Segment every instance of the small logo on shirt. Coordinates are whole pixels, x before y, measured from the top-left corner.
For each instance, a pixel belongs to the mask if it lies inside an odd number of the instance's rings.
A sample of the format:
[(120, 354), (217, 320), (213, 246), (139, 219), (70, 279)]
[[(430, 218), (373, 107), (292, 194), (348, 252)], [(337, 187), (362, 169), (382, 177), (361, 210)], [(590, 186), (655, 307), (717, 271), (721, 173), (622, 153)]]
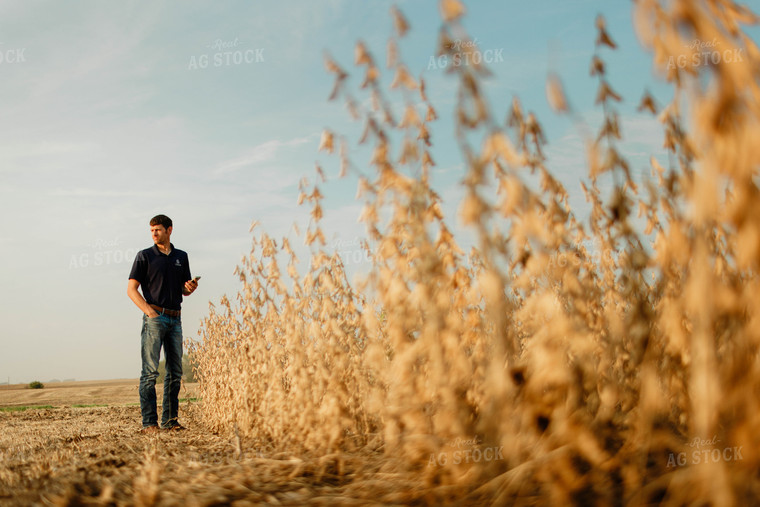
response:
[(181, 264), (179, 259), (176, 259), (175, 262), (175, 266), (180, 266), (181, 268)]

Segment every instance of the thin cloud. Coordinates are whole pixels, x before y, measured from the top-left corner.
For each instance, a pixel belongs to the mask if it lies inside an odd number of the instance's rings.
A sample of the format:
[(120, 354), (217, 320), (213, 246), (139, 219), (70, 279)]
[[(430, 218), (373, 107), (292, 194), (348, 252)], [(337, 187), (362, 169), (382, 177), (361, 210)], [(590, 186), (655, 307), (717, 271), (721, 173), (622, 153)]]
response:
[(224, 175), (238, 171), (244, 168), (256, 166), (274, 161), (279, 150), (284, 147), (289, 147), (301, 145), (313, 141), (313, 136), (297, 138), (288, 141), (270, 140), (256, 146), (241, 156), (228, 160), (217, 165), (213, 171), (214, 176), (219, 176)]
[(75, 142), (55, 141), (51, 142), (45, 141), (40, 142), (8, 145), (0, 145), (0, 159), (9, 162), (14, 160), (33, 157), (37, 158), (49, 155), (54, 155), (58, 156), (71, 154), (88, 153), (98, 149), (98, 144), (89, 142)]
[[(80, 187), (76, 188), (68, 188), (70, 189), (60, 188), (54, 189), (47, 193), (51, 196), (62, 197), (144, 197), (147, 195), (145, 191), (136, 192), (126, 191), (104, 190), (93, 188), (85, 188)], [(157, 191), (154, 195), (160, 195)]]

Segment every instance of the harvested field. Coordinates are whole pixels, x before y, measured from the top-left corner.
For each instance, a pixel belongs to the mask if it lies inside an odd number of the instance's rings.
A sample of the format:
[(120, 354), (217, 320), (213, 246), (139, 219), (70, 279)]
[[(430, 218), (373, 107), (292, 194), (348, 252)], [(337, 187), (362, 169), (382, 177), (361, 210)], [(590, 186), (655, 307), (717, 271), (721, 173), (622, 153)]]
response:
[[(346, 489), (352, 475), (350, 462), (343, 462), (341, 475), (334, 459), (329, 458), (307, 462), (301, 457), (269, 454), (266, 449), (255, 449), (236, 438), (229, 439), (209, 433), (200, 426), (197, 403), (184, 401), (180, 408), (181, 421), (189, 428), (185, 431), (164, 432), (151, 436), (140, 434), (140, 406), (120, 404), (136, 400), (136, 381), (79, 382), (60, 387), (37, 390), (4, 388), (0, 392), (0, 505), (219, 505), (241, 500), (254, 503), (293, 505), (312, 504), (364, 504), (368, 501), (355, 498)], [(102, 407), (71, 407), (115, 400), (120, 403)], [(53, 409), (19, 408), (45, 403), (61, 406)], [(194, 392), (192, 383), (180, 396)]]

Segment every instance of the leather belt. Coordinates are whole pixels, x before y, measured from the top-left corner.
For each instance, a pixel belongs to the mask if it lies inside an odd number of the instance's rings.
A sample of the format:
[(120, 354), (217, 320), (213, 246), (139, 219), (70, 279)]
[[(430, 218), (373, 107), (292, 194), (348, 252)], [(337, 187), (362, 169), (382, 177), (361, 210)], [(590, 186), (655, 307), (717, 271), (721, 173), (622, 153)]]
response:
[(161, 314), (163, 314), (167, 315), (171, 317), (179, 317), (182, 311), (178, 310), (174, 310), (163, 308), (157, 305), (151, 304), (149, 305), (155, 310)]

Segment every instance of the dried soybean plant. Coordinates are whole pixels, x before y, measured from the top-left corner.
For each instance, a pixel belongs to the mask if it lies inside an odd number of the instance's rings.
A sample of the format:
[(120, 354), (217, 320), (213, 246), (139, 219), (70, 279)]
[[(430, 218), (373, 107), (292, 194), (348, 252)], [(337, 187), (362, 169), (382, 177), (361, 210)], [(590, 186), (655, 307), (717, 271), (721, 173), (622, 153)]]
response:
[[(539, 121), (516, 97), (503, 125), (489, 108), (481, 82), (488, 71), (481, 63), (451, 67), (459, 86), (455, 137), (466, 163), (460, 217), (476, 233), (477, 246), (465, 256), (446, 224), (428, 172), (434, 163), (429, 123), (438, 117), (421, 78), (415, 78), (400, 57), (399, 42), (410, 26), (394, 7), (395, 34), (388, 43), (386, 65), (393, 76), (389, 92), (401, 96), (402, 111), (396, 111), (382, 84), (380, 66), (364, 43), (356, 44), (355, 61), (365, 75), (361, 90), (370, 100), (358, 100), (346, 84), (347, 71), (327, 55), (326, 68), (336, 79), (331, 99), (343, 98), (352, 116), (363, 123), (362, 143), (372, 144), (369, 175), (347, 160), (347, 140), (325, 130), (319, 149), (333, 153), (338, 142), (341, 172), (357, 171), (373, 262), (367, 278), (355, 288), (348, 283), (340, 256), (327, 250), (320, 225), (322, 195), (317, 185), (302, 184), (300, 202), (311, 204), (311, 220), (305, 239), (312, 249), (308, 274), (301, 276), (287, 238), (279, 242), (262, 233), (237, 271), (243, 285), (236, 305), (224, 298), (205, 320), (202, 343), (194, 345), (206, 423), (216, 431), (241, 433), (262, 448), (365, 468), (346, 488), (347, 494), (383, 501), (473, 502), (544, 501), (587, 504), (707, 501), (718, 504), (741, 503), (758, 495), (758, 409), (758, 260), (760, 256), (757, 174), (760, 152), (760, 52), (739, 25), (759, 21), (756, 15), (728, 0), (636, 0), (633, 18), (641, 39), (675, 91), (672, 102), (662, 107), (646, 92), (639, 110), (650, 110), (662, 124), (668, 168), (652, 156), (652, 177), (637, 181), (623, 153), (624, 136), (613, 77), (607, 77), (605, 59), (613, 57), (616, 43), (599, 16), (590, 73), (599, 81), (596, 101), (604, 115), (597, 135), (587, 138), (588, 179), (581, 183), (592, 209), (588, 224), (579, 223), (568, 204), (567, 192), (546, 166), (546, 141)], [(454, 57), (456, 39), (476, 46), (460, 23), (466, 8), (457, 0), (442, 0), (438, 54)], [(741, 57), (698, 65), (693, 40), (710, 40)], [(557, 75), (547, 81), (548, 100), (559, 114), (573, 114)], [(670, 58), (684, 54), (689, 66), (670, 66)], [(599, 181), (611, 182), (611, 195), (604, 195)], [(286, 256), (288, 283), (278, 267)]]
[[(263, 448), (312, 450), (324, 453), (364, 445), (374, 427), (362, 405), (368, 381), (358, 363), (361, 347), (359, 298), (347, 284), (339, 258), (321, 253), (313, 255), (309, 273), (300, 280), (295, 267), (297, 260), (286, 238), (280, 247), (265, 234), (255, 242), (251, 254), (237, 271), (244, 286), (234, 311), (229, 300), (223, 298), (224, 313), (218, 314), (213, 307), (203, 327), (204, 341), (193, 352), (201, 363), (198, 372), (206, 419), (212, 428), (219, 430), (235, 429), (247, 437), (254, 437)], [(277, 256), (281, 250), (289, 254), (288, 271), (293, 283), (290, 290), (282, 279)], [(309, 198), (316, 200), (320, 192), (315, 187)]]

